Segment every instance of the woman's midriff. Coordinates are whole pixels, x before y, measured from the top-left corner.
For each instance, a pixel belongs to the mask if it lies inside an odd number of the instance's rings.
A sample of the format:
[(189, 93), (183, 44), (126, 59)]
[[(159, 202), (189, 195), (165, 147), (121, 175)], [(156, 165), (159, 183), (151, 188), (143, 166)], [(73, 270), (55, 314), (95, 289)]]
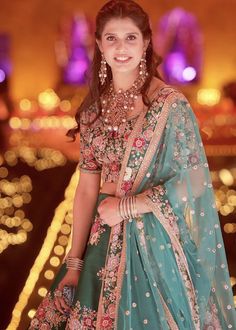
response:
[(116, 191), (117, 183), (109, 182), (104, 182), (102, 185), (101, 189), (100, 190), (101, 193), (105, 193), (115, 195)]

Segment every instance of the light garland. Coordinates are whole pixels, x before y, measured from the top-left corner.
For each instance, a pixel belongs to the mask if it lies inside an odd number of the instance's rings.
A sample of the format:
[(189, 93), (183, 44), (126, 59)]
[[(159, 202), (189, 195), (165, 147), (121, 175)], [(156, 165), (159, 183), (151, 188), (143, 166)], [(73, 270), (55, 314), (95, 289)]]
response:
[(55, 129), (62, 128), (69, 129), (75, 125), (76, 124), (74, 119), (70, 116), (66, 115), (62, 116), (56, 116), (53, 115), (49, 116), (35, 117), (34, 119), (24, 118), (14, 116), (9, 119), (9, 126), (14, 130), (19, 130), (17, 129), (25, 130), (34, 129), (32, 130), (47, 129)]
[[(58, 255), (62, 256), (61, 255), (62, 250), (58, 248), (57, 239), (59, 242), (63, 240), (62, 239), (60, 234), (63, 227), (64, 221), (67, 225), (72, 223), (71, 219), (69, 219), (72, 213), (72, 208), (74, 196), (75, 191), (79, 177), (79, 171), (77, 170), (73, 175), (68, 186), (65, 191), (65, 199), (59, 205), (56, 209), (55, 213), (43, 244), (41, 249), (31, 269), (22, 291), (14, 308), (12, 314), (12, 318), (6, 330), (13, 330), (17, 329), (21, 320), (22, 312), (27, 305), (28, 301), (35, 289), (38, 280), (41, 273), (44, 271), (44, 275), (47, 279), (51, 280), (54, 276), (54, 272), (48, 269), (46, 270), (43, 269), (45, 265), (49, 259), (51, 264), (54, 268), (58, 267)], [(34, 315), (35, 311), (34, 309), (30, 309), (27, 314), (31, 319)], [(41, 296), (46, 294), (44, 288), (38, 289)], [(69, 249), (71, 239), (67, 238), (68, 246), (67, 244), (67, 249)], [(67, 231), (67, 235), (69, 236), (71, 232)], [(56, 255), (55, 257), (54, 252)]]
[[(32, 189), (32, 183), (30, 177), (25, 175), (19, 178), (15, 178), (10, 181), (6, 179), (8, 174), (8, 170), (4, 167), (0, 167), (0, 224), (2, 228), (0, 228), (0, 254), (10, 245), (18, 245), (24, 243), (27, 239), (28, 232), (32, 231), (33, 225), (29, 219), (25, 218), (24, 211), (18, 208), (31, 201), (31, 197), (30, 193)], [(15, 232), (11, 232), (12, 229)]]
[[(22, 160), (28, 165), (35, 168), (36, 170), (40, 171), (60, 166), (64, 166), (67, 160), (65, 156), (58, 150), (53, 149), (49, 148), (35, 148), (24, 146), (19, 147), (15, 147), (5, 152), (4, 157), (4, 161), (10, 166), (14, 166), (18, 163), (18, 159)], [(3, 176), (6, 171), (9, 171), (5, 168), (0, 168), (0, 178), (2, 177), (1, 172)]]

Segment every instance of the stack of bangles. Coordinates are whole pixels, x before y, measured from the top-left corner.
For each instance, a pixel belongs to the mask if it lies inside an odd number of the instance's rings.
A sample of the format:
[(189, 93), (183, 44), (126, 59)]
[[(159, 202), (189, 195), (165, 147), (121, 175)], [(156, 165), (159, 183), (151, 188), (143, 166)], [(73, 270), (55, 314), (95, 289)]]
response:
[(67, 257), (65, 260), (67, 270), (68, 269), (80, 271), (82, 270), (83, 264), (83, 260), (80, 259), (75, 257)]
[(120, 215), (123, 220), (128, 220), (128, 218), (131, 222), (133, 220), (130, 220), (138, 216), (138, 214), (136, 206), (136, 196), (128, 196), (130, 197), (125, 197), (120, 199), (119, 206), (119, 213)]

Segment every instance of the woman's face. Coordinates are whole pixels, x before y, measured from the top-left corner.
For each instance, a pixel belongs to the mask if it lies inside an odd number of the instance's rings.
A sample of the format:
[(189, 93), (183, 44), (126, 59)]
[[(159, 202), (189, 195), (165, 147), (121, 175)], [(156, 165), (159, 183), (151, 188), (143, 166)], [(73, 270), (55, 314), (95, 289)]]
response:
[(149, 40), (144, 40), (141, 32), (135, 24), (132, 19), (128, 18), (114, 18), (107, 22), (102, 33), (101, 40), (97, 40), (97, 42), (101, 52), (103, 52), (107, 62), (111, 68), (113, 74), (117, 72), (121, 72), (125, 73), (137, 71), (141, 59), (144, 52), (148, 46)]

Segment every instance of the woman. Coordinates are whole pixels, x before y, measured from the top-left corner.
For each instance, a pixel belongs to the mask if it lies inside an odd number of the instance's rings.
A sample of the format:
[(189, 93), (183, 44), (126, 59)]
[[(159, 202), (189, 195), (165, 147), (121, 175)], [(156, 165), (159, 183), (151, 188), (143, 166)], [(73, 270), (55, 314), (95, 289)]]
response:
[[(29, 329), (153, 329), (221, 329), (236, 328), (235, 314), (227, 266), (208, 168), (195, 118), (187, 101), (182, 94), (162, 82), (156, 70), (158, 61), (153, 51), (148, 15), (133, 1), (120, 0), (107, 2), (96, 17), (96, 41), (90, 90), (76, 116), (78, 127), (68, 133), (73, 136), (80, 130), (81, 147), (80, 178), (75, 197), (72, 247), (50, 291), (39, 307)], [(73, 302), (69, 308), (66, 298), (68, 286), (75, 287)], [(100, 189), (101, 173), (102, 184)]]

